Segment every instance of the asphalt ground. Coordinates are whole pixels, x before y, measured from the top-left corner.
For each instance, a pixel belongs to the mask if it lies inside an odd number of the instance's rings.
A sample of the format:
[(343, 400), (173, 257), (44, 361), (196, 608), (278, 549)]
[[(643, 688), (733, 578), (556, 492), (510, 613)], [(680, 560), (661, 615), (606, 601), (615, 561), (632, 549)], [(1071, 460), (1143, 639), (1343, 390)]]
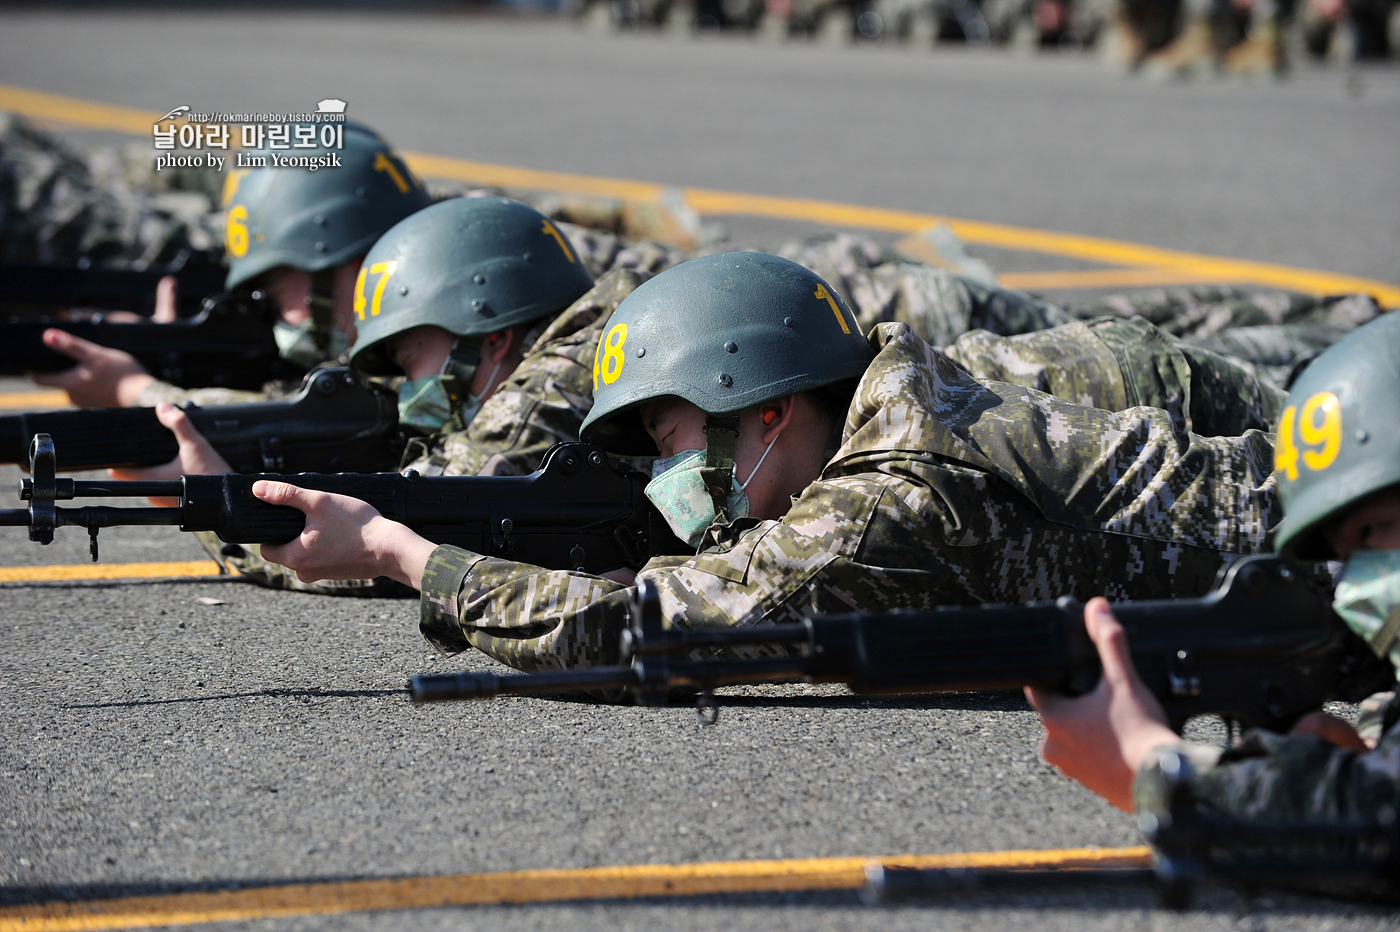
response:
[[(1037, 761), (1035, 717), (1015, 694), (876, 701), (800, 686), (728, 690), (718, 727), (699, 727), (693, 711), (522, 699), (414, 708), (401, 691), (410, 672), (491, 666), (480, 656), (438, 659), (415, 632), (416, 602), (337, 599), (262, 590), (224, 577), (187, 580), (10, 582), (0, 591), (0, 906), (245, 887), (290, 881), (417, 877), (519, 869), (1138, 845), (1134, 823)], [(1357, 97), (1338, 72), (1303, 72), (1289, 82), (1162, 84), (1127, 80), (1087, 60), (678, 40), (651, 36), (603, 37), (553, 25), (418, 16), (32, 15), (6, 11), (0, 35), (0, 83), (163, 112), (181, 102), (208, 109), (302, 108), (333, 95), (407, 149), (536, 168), (915, 209), (1394, 279), (1398, 180), (1392, 150), (1400, 83), (1394, 70), (1366, 71)], [(1150, 890), (1097, 888), (1071, 879), (1029, 894), (964, 894), (921, 905), (867, 909), (848, 891), (427, 909), (272, 918), (223, 923), (225, 929), (646, 928), (1370, 929), (1394, 926), (1390, 912), (1279, 893), (1252, 898), (1208, 886), (1188, 914), (1160, 911)], [(103, 562), (195, 561), (196, 542), (170, 528), (103, 531)], [(86, 565), (87, 535), (71, 528), (46, 549), (0, 528), (0, 565)], [(733, 217), (734, 236), (762, 240), (806, 227)], [(986, 253), (1001, 271), (1029, 257)], [(19, 476), (5, 466), (0, 491)]]

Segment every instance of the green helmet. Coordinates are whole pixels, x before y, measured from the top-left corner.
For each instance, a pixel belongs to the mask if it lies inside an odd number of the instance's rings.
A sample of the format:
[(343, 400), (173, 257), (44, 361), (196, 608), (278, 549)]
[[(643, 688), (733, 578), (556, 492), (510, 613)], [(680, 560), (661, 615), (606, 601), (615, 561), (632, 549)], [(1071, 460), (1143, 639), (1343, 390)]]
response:
[[(313, 273), (335, 268), (360, 257), (394, 224), (432, 203), (432, 197), (388, 144), (368, 129), (354, 124), (343, 124), (343, 148), (268, 150), (243, 154), (242, 159), (266, 158), (268, 167), (231, 169), (225, 183), (226, 247), (230, 265), (225, 287), (232, 289), (277, 266), (288, 266)], [(341, 163), (315, 169), (273, 166), (273, 157), (334, 156)]]
[(614, 311), (594, 358), (594, 406), (581, 427), (581, 437), (622, 456), (656, 456), (657, 448), (643, 428), (636, 408), (663, 395), (681, 397), (711, 415), (733, 414), (766, 401), (861, 376), (874, 355), (853, 314), (835, 290), (812, 271), (789, 260), (768, 254), (737, 252), (699, 258), (668, 269), (635, 289)]
[(528, 205), (502, 197), (448, 199), (395, 225), (371, 249), (362, 266), (355, 297), (358, 333), (350, 358), (352, 366), (372, 376), (398, 373), (384, 349), (385, 339), (420, 325), (436, 325), (460, 337), (478, 337), (563, 311), (593, 285), (592, 277), (557, 225)]
[(1295, 381), (1279, 423), (1275, 451), (1275, 472), (1285, 516), (1276, 533), (1275, 546), (1281, 552), (1304, 559), (1324, 559), (1336, 556), (1319, 531), (1322, 524), (1347, 506), (1380, 489), (1400, 482), (1400, 317), (1400, 313), (1389, 313), (1350, 333), (1319, 356)]

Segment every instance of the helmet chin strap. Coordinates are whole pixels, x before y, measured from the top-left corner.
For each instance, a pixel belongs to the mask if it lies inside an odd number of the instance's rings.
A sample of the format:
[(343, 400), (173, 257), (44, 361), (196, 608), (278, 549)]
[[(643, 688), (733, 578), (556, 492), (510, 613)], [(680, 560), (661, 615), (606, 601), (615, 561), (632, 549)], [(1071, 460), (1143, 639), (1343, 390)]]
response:
[(329, 352), (334, 324), (335, 302), (334, 286), (335, 282), (335, 269), (323, 269), (311, 273), (311, 284), (308, 298), (311, 326), (309, 332), (317, 348), (324, 358)]
[(470, 397), (470, 389), (480, 363), (481, 339), (464, 337), (456, 339), (444, 365), (442, 384), (452, 409), (452, 417), (444, 427), (446, 431), (459, 430), (464, 426), (461, 421), (461, 412)]
[(713, 502), (717, 520), (725, 522), (729, 520), (726, 511), (729, 496), (733, 483), (734, 460), (740, 421), (738, 415), (721, 415), (707, 414), (704, 429), (706, 436), (705, 465), (700, 471), (700, 475)]

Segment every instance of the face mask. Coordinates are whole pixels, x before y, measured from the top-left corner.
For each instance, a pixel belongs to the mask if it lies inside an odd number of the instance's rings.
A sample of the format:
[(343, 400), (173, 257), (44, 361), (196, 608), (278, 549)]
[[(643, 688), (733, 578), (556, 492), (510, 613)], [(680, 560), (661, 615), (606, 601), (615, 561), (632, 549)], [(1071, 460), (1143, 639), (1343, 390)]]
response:
[(308, 369), (312, 368), (326, 361), (339, 359), (349, 348), (352, 342), (348, 335), (336, 327), (332, 328), (327, 349), (324, 357), (312, 334), (312, 320), (308, 318), (300, 324), (293, 325), (280, 320), (273, 324), (273, 335), (281, 357)]
[(1400, 585), (1400, 550), (1368, 550), (1355, 552), (1345, 565), (1342, 578), (1335, 591), (1333, 606), (1350, 628), (1369, 643), (1378, 655), (1389, 660), (1400, 669)]
[[(486, 398), (468, 395), (467, 399), (455, 413), (444, 383), (445, 374), (450, 358), (439, 374), (401, 382), (398, 391), (398, 406), (400, 423), (411, 425), (431, 433), (441, 432), (450, 420), (454, 422), (454, 429), (462, 430), (472, 421), (483, 405)], [(496, 364), (487, 380), (488, 386), (494, 379), (500, 364)]]
[[(653, 478), (644, 489), (644, 494), (657, 508), (677, 537), (693, 547), (698, 546), (706, 531), (717, 519), (714, 503), (700, 474), (705, 464), (705, 450), (688, 450), (670, 457), (656, 459), (653, 465)], [(746, 480), (731, 488), (726, 502), (725, 513), (730, 522), (749, 514), (750, 502), (745, 489), (763, 463), (776, 440), (775, 436)]]

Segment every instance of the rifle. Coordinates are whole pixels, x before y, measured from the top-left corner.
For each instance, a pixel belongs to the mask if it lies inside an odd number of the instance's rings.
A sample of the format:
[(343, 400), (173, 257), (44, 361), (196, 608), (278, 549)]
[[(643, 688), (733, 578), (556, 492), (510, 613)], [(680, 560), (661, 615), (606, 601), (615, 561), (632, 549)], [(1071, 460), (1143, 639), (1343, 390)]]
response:
[[(1082, 604), (1068, 597), (1052, 602), (872, 614), (850, 613), (739, 629), (683, 628), (664, 624), (654, 583), (642, 578), (638, 584), (629, 627), (623, 632), (621, 650), (629, 665), (507, 676), (487, 672), (413, 676), (409, 685), (413, 700), (423, 702), (586, 691), (627, 690), (642, 705), (664, 705), (672, 689), (696, 691), (701, 721), (712, 724), (719, 715), (713, 689), (726, 685), (779, 681), (847, 684), (857, 693), (878, 695), (957, 691), (1004, 691), (1028, 684), (1078, 695), (1094, 689), (1101, 672), (1098, 654), (1084, 627)], [(1283, 557), (1255, 555), (1232, 564), (1215, 590), (1202, 598), (1119, 603), (1113, 610), (1126, 630), (1136, 667), (1176, 730), (1191, 716), (1216, 713), (1250, 726), (1282, 730), (1329, 699), (1356, 701), (1393, 684), (1395, 672), (1336, 616), (1326, 595)], [(714, 654), (739, 648), (758, 656), (748, 659), (718, 659)]]
[(92, 308), (110, 311), (120, 310), (150, 316), (154, 310), (156, 287), (162, 277), (177, 277), (177, 314), (182, 317), (195, 316), (205, 300), (222, 292), (227, 271), (211, 254), (184, 250), (170, 264), (139, 269), (93, 267), (83, 259), (73, 266), (33, 263), (0, 263), (0, 308), (14, 314), (48, 313), (75, 308)]
[[(55, 448), (50, 437), (39, 433), (30, 445), (30, 478), (21, 479), (20, 497), (30, 502), (28, 509), (0, 509), (0, 526), (28, 526), (30, 540), (48, 544), (59, 526), (87, 527), (95, 561), (99, 528), (129, 525), (172, 525), (184, 531), (213, 531), (226, 543), (284, 543), (295, 538), (305, 526), (305, 515), (295, 508), (266, 504), (251, 494), (257, 480), (285, 481), (306, 488), (351, 496), (371, 504), (382, 516), (406, 525), (427, 539), (538, 566), (598, 573), (622, 567), (638, 569), (654, 555), (689, 553), (642, 493), (649, 477), (624, 467), (614, 468), (602, 450), (587, 443), (560, 443), (547, 452), (539, 470), (526, 477), (422, 477), (415, 472), (368, 474), (241, 474), (186, 476), (170, 481), (85, 481), (55, 477)], [(101, 496), (179, 497), (178, 507), (56, 507), (55, 501)]]
[(0, 375), (59, 372), (74, 367), (75, 360), (46, 348), (41, 339), (45, 329), (57, 328), (100, 345), (129, 352), (152, 376), (185, 388), (217, 386), (238, 389), (260, 389), (267, 381), (299, 377), (307, 370), (280, 357), (271, 326), (279, 317), (279, 310), (261, 292), (228, 292), (204, 300), (200, 313), (194, 318), (167, 323), (113, 323), (101, 319), (73, 321), (12, 318), (0, 324)]
[[(345, 368), (323, 368), (308, 374), (296, 395), (275, 401), (203, 407), (187, 402), (182, 406), (195, 426), (236, 472), (375, 472), (397, 468), (410, 433), (399, 426), (396, 394), (379, 385), (358, 380)], [(19, 414), (0, 417), (0, 463), (28, 463), (30, 440), (36, 434), (50, 435), (55, 451), (55, 469), (64, 471), (147, 466), (168, 462), (179, 453), (174, 435), (157, 421), (154, 408), (131, 407)]]

